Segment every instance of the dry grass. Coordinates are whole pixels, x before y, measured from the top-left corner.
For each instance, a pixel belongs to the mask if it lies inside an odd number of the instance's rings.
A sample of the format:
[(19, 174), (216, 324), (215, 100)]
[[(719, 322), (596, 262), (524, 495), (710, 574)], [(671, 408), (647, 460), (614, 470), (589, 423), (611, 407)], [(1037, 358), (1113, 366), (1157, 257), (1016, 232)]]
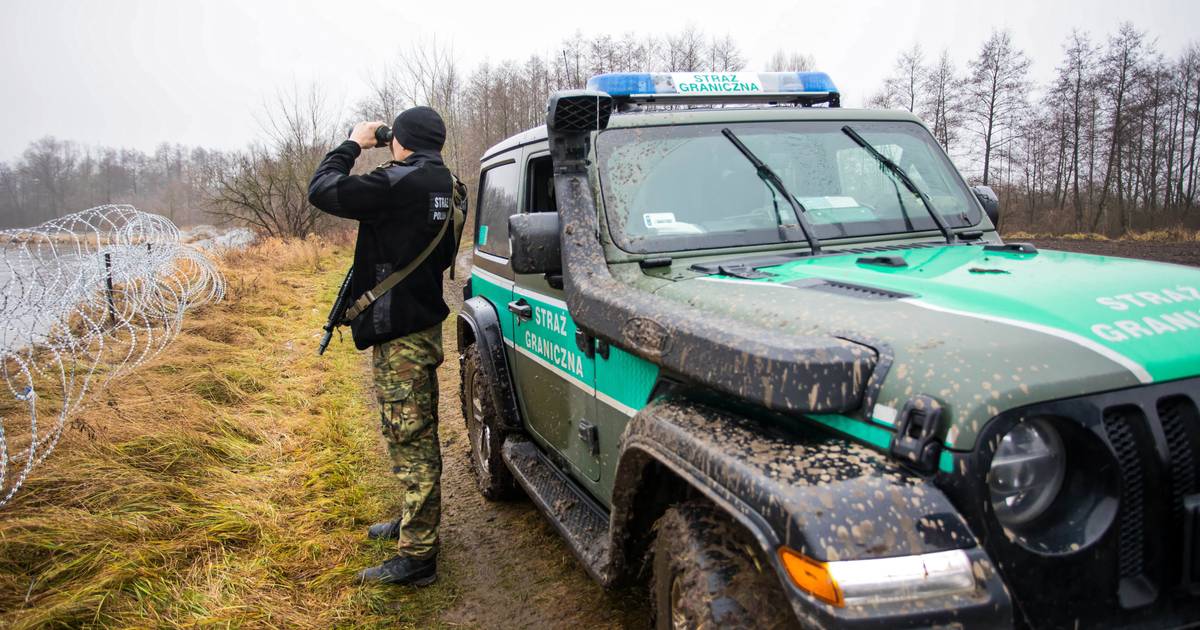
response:
[(1057, 240), (1086, 241), (1098, 241), (1121, 240), (1141, 242), (1200, 242), (1200, 231), (1178, 226), (1173, 227), (1142, 231), (1134, 231), (1128, 232), (1115, 239), (1110, 239), (1107, 235), (1096, 233), (1053, 233), (1020, 231), (1006, 232), (1004, 238), (1011, 241), (1044, 239)]
[(311, 239), (299, 242), (268, 240), (224, 260), (231, 293), (225, 302), (194, 313), (177, 342), (152, 363), (94, 395), (61, 445), (12, 504), (0, 512), (0, 627), (297, 627), (430, 626), (434, 613), (455, 597), (452, 583), (417, 591), (352, 585), (353, 572), (388, 557), (389, 545), (363, 542), (363, 525), (391, 511), (394, 492), (370, 409), (364, 360), (348, 340), (336, 341), (322, 359), (314, 356), (320, 327), (349, 255), (346, 246)]

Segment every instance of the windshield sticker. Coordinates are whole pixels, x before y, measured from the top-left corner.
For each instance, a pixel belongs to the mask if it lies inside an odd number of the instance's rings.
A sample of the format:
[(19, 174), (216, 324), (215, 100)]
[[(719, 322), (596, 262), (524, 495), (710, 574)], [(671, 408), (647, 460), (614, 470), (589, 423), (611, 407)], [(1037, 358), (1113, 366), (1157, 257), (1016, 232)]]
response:
[(675, 213), (667, 212), (661, 213), (643, 213), (643, 221), (646, 227), (650, 229), (658, 229), (664, 227), (674, 226), (676, 223)]
[(486, 225), (481, 225), (479, 229), (479, 235), (477, 241), (477, 245), (482, 246), (487, 244), (488, 226)]
[(800, 197), (799, 200), (807, 209), (818, 208), (857, 208), (861, 206), (853, 197), (845, 196), (823, 196), (821, 197)]

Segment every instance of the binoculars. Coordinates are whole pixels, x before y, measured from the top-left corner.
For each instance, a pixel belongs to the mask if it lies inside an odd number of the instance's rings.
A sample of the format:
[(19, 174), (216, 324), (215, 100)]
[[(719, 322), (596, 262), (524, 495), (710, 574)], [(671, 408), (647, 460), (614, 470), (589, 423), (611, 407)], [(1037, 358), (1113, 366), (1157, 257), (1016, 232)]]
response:
[[(376, 142), (375, 147), (380, 148), (387, 147), (390, 143), (393, 136), (391, 128), (386, 125), (381, 125), (375, 129), (374, 135)], [(353, 129), (352, 127), (349, 133), (348, 131), (348, 137), (352, 135)]]

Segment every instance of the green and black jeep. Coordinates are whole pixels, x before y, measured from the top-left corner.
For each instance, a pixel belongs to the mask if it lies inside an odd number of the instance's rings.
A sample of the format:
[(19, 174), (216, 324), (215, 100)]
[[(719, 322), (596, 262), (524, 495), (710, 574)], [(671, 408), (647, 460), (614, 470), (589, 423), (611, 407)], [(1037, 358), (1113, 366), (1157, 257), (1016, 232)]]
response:
[(483, 156), (472, 273), (458, 323), (464, 409), (479, 488), (490, 499), (526, 492), (557, 528), (591, 575), (606, 586), (648, 579), (658, 627), (1115, 627), (1176, 627), (1200, 620), (1200, 269), (1051, 251), (1001, 240), (995, 229), (999, 204), (989, 188), (968, 186), (920, 120), (906, 113), (844, 110), (832, 82), (822, 73), (602, 74), (582, 90), (552, 95), (546, 125), (514, 136)]

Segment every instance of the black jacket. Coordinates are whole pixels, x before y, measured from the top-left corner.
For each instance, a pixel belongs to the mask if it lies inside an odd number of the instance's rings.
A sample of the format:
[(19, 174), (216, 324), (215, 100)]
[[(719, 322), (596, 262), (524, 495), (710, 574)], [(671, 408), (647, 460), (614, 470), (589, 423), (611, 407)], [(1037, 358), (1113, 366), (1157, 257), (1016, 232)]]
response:
[[(361, 176), (348, 175), (361, 150), (357, 143), (347, 140), (326, 155), (309, 183), (309, 202), (331, 215), (359, 221), (352, 280), (352, 296), (355, 300), (396, 270), (414, 260), (439, 232), (452, 189), (451, 175), (438, 152), (421, 150), (400, 163), (387, 164)], [(381, 297), (351, 324), (355, 345), (360, 350), (402, 336), (429, 328), (443, 321), (450, 314), (442, 292), (442, 275), (455, 258), (453, 230), (449, 226), (437, 249), (400, 284)]]

